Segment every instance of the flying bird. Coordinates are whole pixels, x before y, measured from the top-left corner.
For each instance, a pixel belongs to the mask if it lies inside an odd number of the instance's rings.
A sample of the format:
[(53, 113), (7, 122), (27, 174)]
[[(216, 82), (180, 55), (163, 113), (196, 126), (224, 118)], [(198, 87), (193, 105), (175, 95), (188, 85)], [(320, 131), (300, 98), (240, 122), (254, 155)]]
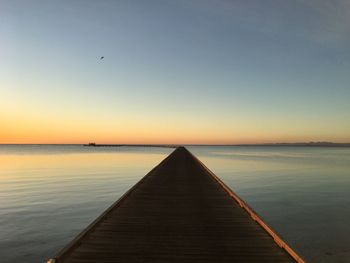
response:
[(102, 56), (101, 55), (100, 60), (104, 59), (104, 56)]

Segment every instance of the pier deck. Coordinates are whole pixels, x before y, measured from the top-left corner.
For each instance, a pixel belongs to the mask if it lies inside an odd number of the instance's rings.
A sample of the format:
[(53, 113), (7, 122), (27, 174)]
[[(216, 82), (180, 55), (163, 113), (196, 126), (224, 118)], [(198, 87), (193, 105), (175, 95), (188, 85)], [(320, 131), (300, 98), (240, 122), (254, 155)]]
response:
[(297, 262), (304, 261), (292, 250), (259, 218), (229, 189), (184, 147), (179, 147), (156, 167), (97, 219), (53, 259), (49, 262), (79, 263), (146, 262)]

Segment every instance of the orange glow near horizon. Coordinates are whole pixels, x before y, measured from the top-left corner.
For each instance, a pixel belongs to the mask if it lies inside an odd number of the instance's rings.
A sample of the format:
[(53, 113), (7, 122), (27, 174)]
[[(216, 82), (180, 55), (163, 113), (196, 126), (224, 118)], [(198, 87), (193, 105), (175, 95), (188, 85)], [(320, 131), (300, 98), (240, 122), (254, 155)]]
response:
[(4, 101), (0, 114), (0, 144), (84, 144), (90, 142), (101, 144), (248, 144), (263, 143), (324, 141), (341, 142), (350, 142), (349, 132), (349, 124), (345, 122), (346, 115), (331, 116), (334, 125), (330, 125), (331, 121), (318, 121), (308, 118), (287, 118), (282, 115), (273, 114), (266, 118), (258, 112), (250, 113), (239, 113), (232, 115), (229, 110), (215, 113), (209, 108), (202, 111), (191, 111), (180, 107), (178, 111), (158, 111), (154, 113), (148, 109), (142, 110), (133, 108), (134, 105), (123, 105), (117, 110), (113, 108), (89, 108), (88, 105), (83, 104), (77, 109), (63, 101), (52, 106), (38, 101), (31, 101), (31, 104), (22, 98), (15, 101), (21, 107), (15, 107), (11, 100)]
[(114, 125), (105, 126), (102, 124), (77, 123), (79, 124), (59, 122), (53, 123), (28, 122), (8, 123), (0, 129), (0, 144), (84, 144), (90, 142), (94, 142), (100, 144), (247, 144), (262, 143), (291, 142), (325, 141), (340, 142), (346, 142), (346, 136), (336, 138), (322, 134), (316, 137), (304, 132), (304, 135), (299, 129), (292, 133), (286, 131), (267, 129), (255, 129), (248, 127), (237, 129), (230, 127), (211, 127), (203, 125), (193, 126), (186, 129), (186, 125), (158, 126), (156, 124), (142, 125), (132, 124), (125, 126), (118, 127)]

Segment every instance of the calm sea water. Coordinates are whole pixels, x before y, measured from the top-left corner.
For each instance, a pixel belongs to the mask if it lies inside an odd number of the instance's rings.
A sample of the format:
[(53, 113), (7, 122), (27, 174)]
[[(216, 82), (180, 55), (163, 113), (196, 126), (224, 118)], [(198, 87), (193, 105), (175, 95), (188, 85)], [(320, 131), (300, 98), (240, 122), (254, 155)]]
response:
[[(132, 147), (100, 148), (77, 146), (36, 146), (32, 145), (18, 146), (0, 145), (0, 263), (24, 262), (31, 263), (43, 262), (58, 251), (126, 191), (173, 150), (166, 148), (142, 148)], [(350, 148), (267, 147), (194, 147), (187, 147), (252, 207), (308, 262), (350, 262)]]

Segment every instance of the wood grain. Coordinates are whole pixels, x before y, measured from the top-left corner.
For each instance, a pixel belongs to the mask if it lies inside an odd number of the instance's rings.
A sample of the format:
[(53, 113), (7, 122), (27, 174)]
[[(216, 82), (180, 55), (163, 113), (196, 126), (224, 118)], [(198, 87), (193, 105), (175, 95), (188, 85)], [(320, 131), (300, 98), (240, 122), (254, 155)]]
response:
[(179, 147), (114, 204), (56, 256), (52, 262), (77, 263), (86, 263), (99, 262), (103, 263), (122, 262), (289, 262), (301, 262), (292, 257), (290, 252), (280, 247), (269, 233), (239, 204), (202, 163), (195, 158), (185, 147)]

